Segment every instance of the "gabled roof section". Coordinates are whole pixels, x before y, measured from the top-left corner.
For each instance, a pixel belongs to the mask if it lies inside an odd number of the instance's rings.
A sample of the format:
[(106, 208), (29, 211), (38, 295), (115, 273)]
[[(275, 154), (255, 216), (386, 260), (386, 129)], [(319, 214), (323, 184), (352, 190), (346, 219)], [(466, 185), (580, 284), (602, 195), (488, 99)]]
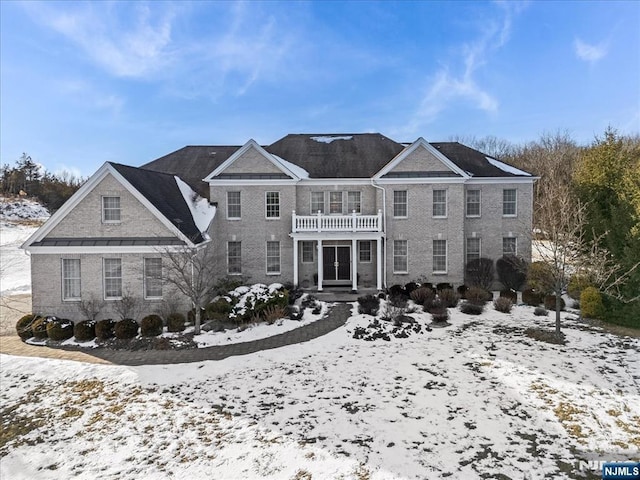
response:
[[(242, 178), (235, 174), (225, 174), (225, 171), (251, 149), (254, 149), (259, 154), (276, 167), (282, 174), (266, 174), (261, 176), (266, 180), (278, 178), (298, 181), (302, 178), (296, 173), (300, 173), (295, 167), (277, 156), (273, 155), (267, 151), (254, 140), (250, 139), (249, 141), (235, 152), (226, 160), (204, 178), (204, 181), (207, 182), (218, 179), (225, 179)], [(253, 172), (259, 174), (263, 172)]]
[(492, 178), (509, 177), (520, 178), (527, 177), (536, 178), (529, 173), (518, 169), (495, 159), (479, 151), (456, 142), (438, 142), (431, 144), (436, 150), (456, 164), (461, 169), (469, 173), (473, 177), (488, 177)]
[(339, 134), (289, 134), (264, 149), (302, 168), (309, 174), (309, 178), (370, 178), (386, 164), (403, 150), (404, 146), (379, 133), (351, 134), (337, 133)]
[(464, 178), (471, 177), (465, 170), (460, 168), (456, 163), (452, 161), (435, 148), (429, 143), (421, 137), (408, 146), (374, 175), (372, 178), (379, 179), (387, 175), (419, 148), (423, 148), (435, 158), (443, 164), (443, 170), (439, 176), (443, 176), (449, 172), (451, 176), (458, 176)]

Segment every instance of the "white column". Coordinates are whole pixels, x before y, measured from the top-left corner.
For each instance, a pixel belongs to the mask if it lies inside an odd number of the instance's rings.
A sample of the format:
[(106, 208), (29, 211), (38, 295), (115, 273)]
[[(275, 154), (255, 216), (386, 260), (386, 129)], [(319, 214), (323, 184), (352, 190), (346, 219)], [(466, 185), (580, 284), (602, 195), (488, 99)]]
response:
[[(357, 240), (352, 238), (352, 290), (357, 292), (357, 262), (358, 258), (357, 245)], [(354, 215), (354, 223), (355, 221), (355, 213)]]
[(376, 251), (377, 273), (377, 290), (382, 290), (382, 238), (378, 238), (376, 242), (376, 246), (377, 250)]
[(318, 280), (317, 291), (323, 291), (322, 285), (323, 281), (323, 249), (322, 240), (318, 240), (317, 248), (318, 248), (317, 260), (318, 262), (318, 268), (317, 272)]
[(298, 268), (299, 264), (298, 255), (298, 241), (295, 237), (293, 240), (293, 281), (294, 287), (298, 288), (299, 280), (299, 273)]

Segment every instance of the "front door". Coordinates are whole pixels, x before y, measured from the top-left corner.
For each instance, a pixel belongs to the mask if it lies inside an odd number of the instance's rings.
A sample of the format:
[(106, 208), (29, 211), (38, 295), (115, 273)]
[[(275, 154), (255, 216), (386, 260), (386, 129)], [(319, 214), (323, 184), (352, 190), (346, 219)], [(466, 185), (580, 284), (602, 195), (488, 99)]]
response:
[(325, 281), (351, 281), (351, 246), (323, 246), (323, 277)]

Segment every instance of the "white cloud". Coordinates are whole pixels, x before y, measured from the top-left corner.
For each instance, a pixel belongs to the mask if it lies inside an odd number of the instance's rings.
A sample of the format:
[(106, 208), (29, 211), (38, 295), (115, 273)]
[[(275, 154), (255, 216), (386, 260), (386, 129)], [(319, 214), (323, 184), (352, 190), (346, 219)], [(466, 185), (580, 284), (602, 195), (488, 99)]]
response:
[(608, 52), (608, 48), (606, 44), (592, 45), (588, 44), (584, 42), (580, 39), (576, 38), (574, 42), (574, 49), (577, 56), (580, 59), (591, 63), (595, 63), (603, 58)]

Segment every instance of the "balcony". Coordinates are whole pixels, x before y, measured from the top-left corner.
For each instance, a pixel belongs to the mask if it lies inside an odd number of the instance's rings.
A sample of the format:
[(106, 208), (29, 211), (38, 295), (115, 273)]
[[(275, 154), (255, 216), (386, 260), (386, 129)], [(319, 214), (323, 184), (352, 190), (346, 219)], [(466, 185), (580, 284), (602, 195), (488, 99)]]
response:
[(377, 215), (361, 215), (354, 213), (350, 215), (328, 215), (320, 214), (304, 216), (297, 215), (294, 210), (292, 217), (292, 233), (303, 232), (381, 232), (383, 227), (382, 216), (382, 211), (379, 210)]

